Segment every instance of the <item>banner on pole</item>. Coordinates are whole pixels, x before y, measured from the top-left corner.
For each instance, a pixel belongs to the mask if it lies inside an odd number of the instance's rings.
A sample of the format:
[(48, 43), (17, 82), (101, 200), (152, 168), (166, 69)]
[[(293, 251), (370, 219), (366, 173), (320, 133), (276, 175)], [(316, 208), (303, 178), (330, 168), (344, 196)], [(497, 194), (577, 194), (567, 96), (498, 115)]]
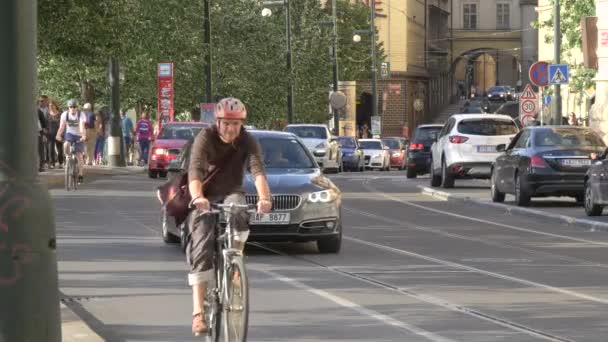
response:
[(157, 69), (158, 89), (158, 101), (157, 105), (158, 111), (158, 115), (159, 131), (163, 123), (174, 121), (174, 63), (170, 62), (158, 63)]

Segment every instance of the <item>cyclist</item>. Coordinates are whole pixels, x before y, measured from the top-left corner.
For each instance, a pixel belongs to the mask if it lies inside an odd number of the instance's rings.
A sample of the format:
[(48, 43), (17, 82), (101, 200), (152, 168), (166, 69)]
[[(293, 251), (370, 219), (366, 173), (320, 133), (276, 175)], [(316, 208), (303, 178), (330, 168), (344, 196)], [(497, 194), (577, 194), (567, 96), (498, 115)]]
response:
[(75, 151), (77, 154), (79, 176), (78, 177), (78, 182), (82, 184), (83, 180), (84, 160), (83, 161), (84, 143), (86, 139), (86, 128), (85, 130), (86, 116), (78, 110), (78, 102), (74, 99), (67, 100), (68, 111), (62, 112), (60, 120), (60, 126), (55, 139), (60, 142), (64, 140), (64, 133), (65, 131), (64, 155), (68, 157), (69, 143), (71, 142), (75, 142)]
[[(248, 114), (242, 102), (235, 98), (225, 98), (218, 103), (216, 110), (216, 123), (198, 134), (192, 146), (188, 175), (189, 189), (192, 199), (191, 204), (196, 206), (197, 212), (193, 215), (194, 221), (187, 253), (191, 269), (188, 277), (188, 281), (193, 290), (193, 315), (192, 330), (195, 335), (207, 333), (207, 326), (204, 320), (203, 306), (208, 282), (214, 280), (213, 259), (215, 251), (215, 218), (211, 215), (202, 215), (210, 209), (210, 203), (221, 202), (225, 203), (246, 204), (242, 182), (246, 165), (248, 163), (258, 194), (257, 211), (264, 214), (271, 210), (271, 199), (259, 143), (242, 128)], [(234, 246), (242, 250), (249, 235), (248, 224), (248, 214), (246, 210), (241, 210), (232, 216), (231, 224), (238, 232)], [(210, 181), (203, 186), (203, 181), (215, 168), (219, 168)]]

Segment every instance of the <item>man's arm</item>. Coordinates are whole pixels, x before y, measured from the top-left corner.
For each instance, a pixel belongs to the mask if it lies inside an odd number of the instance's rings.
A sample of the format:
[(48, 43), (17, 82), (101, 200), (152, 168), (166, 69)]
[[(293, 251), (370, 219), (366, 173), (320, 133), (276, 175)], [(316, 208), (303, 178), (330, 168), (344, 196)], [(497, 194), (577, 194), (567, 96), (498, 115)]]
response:
[(62, 141), (63, 139), (63, 134), (65, 130), (66, 126), (66, 121), (63, 115), (64, 114), (61, 114), (60, 121), (60, 125), (56, 136), (56, 140), (58, 141)]
[(249, 146), (249, 164), (252, 176), (255, 184), (259, 199), (258, 204), (258, 212), (266, 213), (270, 211), (272, 206), (271, 195), (265, 172), (261, 150), (258, 142), (252, 137), (250, 137)]
[(198, 134), (193, 143), (191, 151), (188, 173), (189, 190), (193, 201), (197, 198), (204, 198), (203, 186), (202, 181), (204, 177), (203, 170), (205, 170), (207, 162), (203, 148), (205, 144), (204, 130)]

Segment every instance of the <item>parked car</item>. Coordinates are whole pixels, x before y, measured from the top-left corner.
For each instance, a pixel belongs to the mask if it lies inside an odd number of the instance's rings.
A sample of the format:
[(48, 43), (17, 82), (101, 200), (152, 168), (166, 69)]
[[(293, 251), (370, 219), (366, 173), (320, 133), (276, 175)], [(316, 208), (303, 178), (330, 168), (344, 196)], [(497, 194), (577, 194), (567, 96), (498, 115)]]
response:
[(489, 89), (488, 92), (487, 98), (491, 101), (506, 101), (511, 100), (513, 99), (512, 94), (510, 87), (506, 86), (494, 86)]
[(603, 156), (593, 158), (591, 166), (588, 169), (585, 175), (584, 182), (584, 187), (585, 191), (584, 196), (584, 205), (585, 211), (588, 216), (597, 216), (601, 215), (604, 207), (608, 205), (608, 176), (608, 159), (606, 159), (606, 151)]
[(315, 159), (323, 171), (330, 169), (336, 172), (339, 172), (342, 164), (342, 157), (338, 142), (331, 134), (327, 126), (323, 124), (290, 124), (285, 127), (284, 131), (292, 133), (299, 137), (308, 149), (313, 155)]
[(388, 171), (390, 168), (390, 158), (389, 147), (385, 145), (381, 139), (359, 139), (360, 146), (364, 153), (365, 163), (366, 168), (373, 169), (378, 169), (382, 171)]
[(364, 171), (365, 167), (365, 163), (363, 151), (361, 150), (358, 142), (356, 138), (348, 136), (338, 136), (337, 139), (339, 143), (342, 154), (342, 170), (359, 171)]
[[(341, 247), (342, 235), (341, 206), (341, 191), (332, 181), (324, 176), (311, 153), (294, 134), (282, 132), (256, 130), (249, 133), (258, 140), (261, 146), (271, 194), (273, 208), (271, 213), (251, 215), (249, 241), (272, 242), (297, 242), (316, 241), (318, 249), (321, 253), (338, 253)], [(163, 222), (163, 239), (167, 242), (181, 242), (182, 248), (186, 248), (192, 217), (183, 224), (177, 227), (161, 208), (161, 222)], [(189, 142), (180, 157), (171, 163), (171, 174), (177, 174), (188, 169), (191, 143)], [(250, 174), (246, 173), (243, 182), (247, 203), (252, 204), (257, 203), (258, 198), (253, 179)]]
[(492, 114), (455, 114), (450, 117), (440, 132), (436, 141), (431, 148), (430, 184), (434, 187), (441, 186), (445, 188), (453, 187), (455, 178), (489, 178), (491, 173), (491, 166), (499, 155), (496, 148), (501, 144), (508, 144), (519, 130), (514, 122), (509, 116)]
[(148, 171), (149, 178), (166, 177), (168, 165), (170, 161), (176, 159), (185, 143), (190, 139), (194, 138), (202, 129), (208, 127), (208, 124), (199, 122), (170, 122), (163, 125), (156, 138), (151, 145), (149, 154)]
[(571, 126), (538, 126), (526, 128), (519, 133), (510, 144), (497, 146), (499, 151), (504, 152), (497, 159), (492, 169), (491, 186), (492, 201), (503, 202), (506, 193), (515, 195), (516, 205), (525, 206), (529, 205), (531, 197), (556, 196), (568, 196), (575, 197), (577, 201), (582, 202), (584, 198), (585, 175), (591, 163), (590, 153), (601, 153), (606, 147), (601, 138), (591, 128)]
[(395, 168), (399, 170), (404, 170), (406, 166), (407, 152), (406, 150), (407, 146), (400, 137), (389, 137), (387, 138), (383, 138), (381, 139), (385, 145), (389, 147), (389, 153), (390, 167)]
[(515, 101), (508, 101), (502, 104), (494, 111), (492, 112), (495, 114), (499, 114), (508, 115), (512, 118), (517, 118), (519, 115), (519, 106), (520, 106), (519, 102)]
[(415, 178), (420, 174), (424, 174), (429, 172), (431, 157), (431, 147), (437, 136), (443, 127), (441, 124), (429, 124), (425, 125), (421, 125), (416, 128), (409, 146), (406, 160), (407, 170), (406, 178)]

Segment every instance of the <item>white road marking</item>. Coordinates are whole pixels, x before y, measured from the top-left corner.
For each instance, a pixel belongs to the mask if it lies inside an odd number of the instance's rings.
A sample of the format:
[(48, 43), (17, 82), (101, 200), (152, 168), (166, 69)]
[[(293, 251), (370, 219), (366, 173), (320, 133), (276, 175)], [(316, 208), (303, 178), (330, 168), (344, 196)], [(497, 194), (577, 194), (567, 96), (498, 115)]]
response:
[(451, 267), (470, 271), (496, 278), (539, 288), (577, 298), (601, 304), (608, 304), (608, 299), (601, 298), (577, 292), (548, 285), (527, 280), (498, 273), (484, 270), (474, 267), (465, 265), (420, 254), (384, 245), (366, 241), (352, 237), (344, 236), (344, 239), (379, 249), (405, 255), (424, 260)]
[(587, 243), (601, 246), (608, 247), (608, 243), (595, 241), (563, 235), (539, 231), (496, 222), (472, 217), (458, 214), (451, 212), (427, 207), (414, 203), (412, 203), (384, 193), (378, 190), (366, 182), (363, 185), (379, 195), (388, 199), (410, 206), (424, 210), (448, 216), (456, 217), (462, 219), (487, 224), (498, 226), (514, 230), (540, 235), (548, 236), (567, 240)]
[(348, 300), (320, 289), (316, 289), (296, 280), (276, 273), (271, 271), (259, 270), (261, 272), (265, 273), (279, 281), (287, 283), (294, 287), (311, 293), (333, 302), (339, 305), (353, 310), (362, 315), (370, 317), (383, 323), (384, 324), (394, 326), (412, 333), (434, 342), (449, 342), (454, 341), (436, 334), (397, 320), (393, 318), (370, 309), (368, 309)]

